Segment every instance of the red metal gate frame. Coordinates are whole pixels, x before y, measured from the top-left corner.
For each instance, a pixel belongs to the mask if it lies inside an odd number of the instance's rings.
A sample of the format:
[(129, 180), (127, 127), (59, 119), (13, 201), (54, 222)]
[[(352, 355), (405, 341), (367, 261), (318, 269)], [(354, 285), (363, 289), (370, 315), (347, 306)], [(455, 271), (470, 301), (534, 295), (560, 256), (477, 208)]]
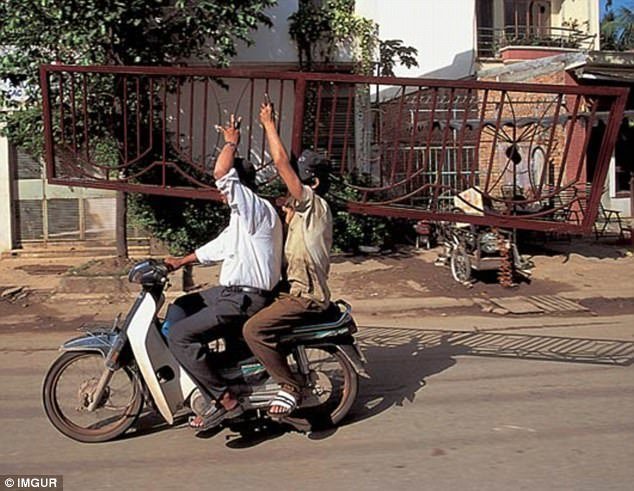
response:
[[(576, 98), (571, 119), (576, 124), (580, 98), (593, 98), (602, 103), (609, 114), (595, 168), (594, 182), (586, 200), (582, 223), (558, 222), (502, 214), (466, 215), (397, 205), (375, 204), (368, 200), (366, 191), (359, 202), (349, 202), (348, 207), (352, 212), (415, 219), (457, 221), (508, 228), (571, 232), (589, 232), (596, 216), (611, 157), (624, 111), (628, 93), (627, 89), (614, 87), (567, 86), (538, 84), (528, 84), (465, 80), (447, 80), (389, 77), (372, 77), (327, 73), (275, 72), (263, 70), (219, 69), (191, 67), (96, 66), (41, 65), (40, 79), (43, 96), (43, 111), (45, 142), (45, 156), (49, 180), (53, 184), (93, 187), (134, 192), (142, 192), (194, 198), (218, 199), (218, 193), (211, 185), (198, 188), (172, 187), (164, 183), (162, 187), (149, 187), (143, 184), (113, 180), (80, 180), (59, 175), (56, 168), (56, 142), (54, 138), (53, 111), (51, 96), (51, 76), (58, 73), (60, 81), (60, 95), (63, 90), (63, 74), (110, 74), (124, 77), (175, 78), (191, 79), (195, 77), (243, 79), (249, 80), (264, 79), (268, 88), (269, 81), (280, 81), (280, 94), (283, 90), (283, 81), (291, 81), (294, 85), (294, 109), (292, 120), (291, 152), (297, 156), (301, 151), (305, 120), (306, 97), (309, 84), (318, 84), (320, 95), (322, 86), (334, 87), (333, 116), (337, 86), (377, 85), (401, 87), (400, 105), (402, 110), (406, 87), (429, 90), (434, 94), (433, 119), (437, 94), (444, 90), (450, 94), (449, 111), (453, 110), (452, 101), (456, 92), (461, 91), (471, 94), (481, 91), (485, 94), (496, 92), (502, 94), (499, 106), (503, 105), (503, 96), (510, 93), (557, 94), (560, 105), (567, 98)], [(502, 112), (501, 107), (497, 115), (496, 131), (500, 131)], [(559, 116), (557, 107), (553, 121), (552, 139)], [(332, 123), (329, 129), (329, 141), (334, 136)], [(398, 127), (392, 144), (398, 145)], [(63, 122), (64, 101), (60, 105)], [(596, 102), (590, 120), (595, 117)], [(448, 115), (444, 133), (450, 124)], [(431, 127), (438, 122), (429, 120)], [(351, 106), (348, 102), (348, 120)], [(483, 108), (480, 124), (484, 117)], [(394, 160), (397, 150), (393, 150)]]

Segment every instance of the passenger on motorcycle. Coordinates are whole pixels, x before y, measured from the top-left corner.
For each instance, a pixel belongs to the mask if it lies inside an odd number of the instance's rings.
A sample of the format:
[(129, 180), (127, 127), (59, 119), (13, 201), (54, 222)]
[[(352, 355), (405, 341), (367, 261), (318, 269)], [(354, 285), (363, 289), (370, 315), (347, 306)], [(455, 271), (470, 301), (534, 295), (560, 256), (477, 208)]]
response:
[(307, 316), (319, 315), (327, 311), (330, 304), (330, 293), (327, 282), (330, 265), (330, 251), (332, 244), (332, 216), (328, 203), (321, 197), (328, 189), (328, 161), (311, 151), (304, 151), (298, 159), (296, 172), (293, 168), (275, 125), (273, 109), (270, 103), (266, 102), (261, 105), (260, 120), (266, 134), (273, 161), (290, 194), (289, 200), (284, 208), (288, 230), (284, 251), (287, 267), (287, 279), (290, 286), (290, 292), (282, 295), (273, 303), (249, 319), (244, 327), (243, 333), (248, 346), (269, 372), (273, 379), (281, 385), (281, 389), (272, 400), (269, 409), (269, 415), (276, 420), (291, 413), (298, 406), (304, 381), (295, 377), (289, 368), (285, 353), (280, 352), (277, 340), (278, 335), (305, 321)]
[(281, 278), (282, 225), (274, 207), (255, 193), (255, 171), (246, 160), (234, 158), (240, 137), (239, 121), (231, 114), (230, 123), (224, 127), (215, 126), (224, 135), (224, 145), (215, 163), (214, 174), (217, 186), (231, 210), (229, 225), (214, 239), (185, 257), (168, 257), (164, 261), (172, 271), (195, 262), (206, 263), (222, 261), (218, 286), (179, 298), (168, 310), (166, 321), (169, 326), (168, 345), (178, 362), (192, 375), (203, 394), (207, 394), (211, 399), (208, 410), (190, 421), (190, 426), (200, 431), (217, 426), (223, 419), (238, 416), (242, 411), (237, 399), (211, 366), (206, 345), (212, 338), (217, 338), (220, 328), (229, 326), (239, 329), (245, 320), (270, 303), (273, 289)]

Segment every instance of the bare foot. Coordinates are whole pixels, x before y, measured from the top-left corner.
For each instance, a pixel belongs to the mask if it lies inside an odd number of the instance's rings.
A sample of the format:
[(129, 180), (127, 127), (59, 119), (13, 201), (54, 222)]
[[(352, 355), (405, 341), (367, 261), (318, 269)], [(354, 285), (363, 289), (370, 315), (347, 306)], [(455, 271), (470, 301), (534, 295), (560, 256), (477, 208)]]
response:
[(223, 395), (219, 401), (219, 402), (225, 409), (229, 411), (234, 409), (238, 404), (238, 400), (234, 395), (227, 391)]

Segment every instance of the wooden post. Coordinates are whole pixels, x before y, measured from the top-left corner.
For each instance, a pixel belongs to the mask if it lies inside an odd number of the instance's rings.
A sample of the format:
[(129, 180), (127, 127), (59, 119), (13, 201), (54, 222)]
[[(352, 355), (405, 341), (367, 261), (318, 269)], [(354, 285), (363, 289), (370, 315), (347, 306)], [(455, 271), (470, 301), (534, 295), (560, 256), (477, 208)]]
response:
[(119, 260), (124, 260), (128, 258), (127, 237), (127, 216), (126, 193), (122, 191), (116, 191), (116, 218), (115, 223), (116, 245), (117, 256)]

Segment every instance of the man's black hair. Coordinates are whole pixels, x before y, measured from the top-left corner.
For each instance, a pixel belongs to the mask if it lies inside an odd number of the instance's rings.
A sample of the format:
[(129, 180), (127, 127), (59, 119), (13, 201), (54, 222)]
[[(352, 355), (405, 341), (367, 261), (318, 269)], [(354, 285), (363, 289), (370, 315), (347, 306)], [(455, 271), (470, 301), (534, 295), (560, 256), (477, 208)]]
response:
[(253, 191), (256, 191), (257, 187), (256, 176), (256, 172), (255, 168), (250, 161), (245, 159), (241, 157), (235, 157), (233, 167), (235, 168), (241, 183), (248, 187)]

